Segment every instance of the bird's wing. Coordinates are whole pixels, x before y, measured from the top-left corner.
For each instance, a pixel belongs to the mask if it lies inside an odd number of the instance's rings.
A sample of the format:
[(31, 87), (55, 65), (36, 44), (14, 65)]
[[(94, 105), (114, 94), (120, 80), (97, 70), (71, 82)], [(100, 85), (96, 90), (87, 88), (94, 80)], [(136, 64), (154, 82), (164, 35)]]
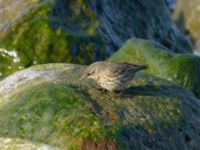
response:
[(109, 75), (109, 76), (114, 77), (115, 77), (119, 78), (123, 76), (131, 73), (133, 71), (130, 71), (134, 68), (132, 66), (124, 64), (125, 63), (117, 63), (110, 65), (110, 67), (109, 72), (110, 70)]
[(116, 63), (112, 65), (111, 64), (110, 72), (111, 70), (111, 74), (117, 75), (118, 73), (118, 75), (130, 73), (134, 73), (141, 70), (149, 68), (148, 67), (148, 65), (135, 64), (127, 63)]
[(122, 64), (131, 66), (135, 68), (140, 68), (143, 69), (141, 68), (146, 69), (148, 68), (148, 65), (144, 64), (140, 64), (128, 63), (122, 63)]

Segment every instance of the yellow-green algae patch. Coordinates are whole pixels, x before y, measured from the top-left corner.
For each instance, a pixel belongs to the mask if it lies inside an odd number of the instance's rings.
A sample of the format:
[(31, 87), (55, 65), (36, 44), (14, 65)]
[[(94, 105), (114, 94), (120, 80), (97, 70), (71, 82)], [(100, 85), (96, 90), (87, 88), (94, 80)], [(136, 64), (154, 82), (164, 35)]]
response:
[[(53, 16), (57, 11), (56, 5), (60, 2), (54, 1), (46, 1), (40, 2), (24, 14), (24, 16), (15, 23), (5, 34), (0, 40), (0, 48), (4, 49), (8, 51), (16, 51), (20, 60), (16, 65), (9, 57), (1, 58), (1, 50), (0, 53), (0, 60), (2, 60), (0, 67), (0, 77), (2, 78), (14, 72), (19, 69), (28, 67), (32, 65), (45, 63), (56, 62), (63, 62), (84, 64), (88, 64), (95, 60), (101, 59), (105, 57), (105, 53), (103, 50), (105, 46), (105, 42), (100, 35), (96, 33), (96, 29), (99, 25), (99, 21), (88, 7), (86, 2), (78, 1), (73, 4), (69, 4), (69, 7), (79, 7), (70, 11), (78, 11), (78, 14), (74, 14), (74, 16), (63, 16), (67, 13), (61, 14), (63, 13), (57, 14), (59, 16)], [(72, 31), (75, 29), (70, 29), (64, 30), (59, 23), (60, 19), (59, 17), (64, 17), (60, 20), (63, 20), (67, 26), (69, 25), (75, 28), (76, 24), (82, 28), (84, 32)], [(58, 22), (60, 26), (56, 26)], [(9, 67), (11, 69), (6, 69)]]
[[(27, 89), (26, 92), (15, 94), (10, 97), (11, 101), (3, 108), (1, 108), (1, 115), (0, 120), (2, 121), (0, 135), (5, 136), (19, 138), (25, 138), (31, 140), (50, 144), (65, 148), (70, 148), (74, 144), (79, 146), (84, 138), (98, 139), (104, 136), (105, 128), (103, 123), (101, 123), (97, 116), (91, 113), (90, 106), (85, 99), (80, 96), (76, 93), (76, 89), (64, 84), (45, 84), (29, 89)], [(38, 91), (37, 89), (41, 89)]]
[[(124, 91), (123, 96), (116, 96), (115, 93), (103, 93), (97, 89), (96, 83), (89, 80), (79, 80), (83, 70), (82, 66), (74, 65), (70, 70), (53, 74), (56, 82), (50, 80), (36, 84), (28, 84), (25, 88), (21, 87), (16, 93), (14, 89), (0, 98), (0, 102), (6, 100), (6, 103), (0, 109), (0, 136), (4, 137), (21, 138), (35, 142), (39, 142), (66, 149), (81, 149), (86, 141), (94, 141), (97, 146), (103, 141), (108, 141), (116, 145), (117, 149), (148, 149), (152, 150), (163, 149), (180, 149), (180, 145), (189, 148), (196, 148), (200, 145), (199, 128), (200, 124), (199, 119), (199, 115), (200, 105), (198, 99), (191, 93), (180, 87), (166, 80), (157, 78), (148, 74), (138, 73), (128, 89)], [(36, 71), (44, 67), (43, 72), (49, 72), (48, 65), (42, 65), (29, 68)], [(70, 65), (58, 64), (59, 70), (65, 70), (65, 67)], [(56, 71), (57, 64), (50, 64), (49, 67)], [(41, 77), (46, 74), (40, 74)]]
[(131, 39), (127, 41), (127, 42), (124, 46), (111, 56), (110, 61), (128, 62), (131, 63), (141, 63), (148, 64), (150, 68), (145, 71), (156, 76), (167, 79), (176, 83), (192, 91), (196, 96), (200, 97), (200, 78), (199, 80), (200, 72), (200, 57), (192, 54), (175, 54), (171, 52), (167, 49), (158, 43), (147, 40), (139, 39)]

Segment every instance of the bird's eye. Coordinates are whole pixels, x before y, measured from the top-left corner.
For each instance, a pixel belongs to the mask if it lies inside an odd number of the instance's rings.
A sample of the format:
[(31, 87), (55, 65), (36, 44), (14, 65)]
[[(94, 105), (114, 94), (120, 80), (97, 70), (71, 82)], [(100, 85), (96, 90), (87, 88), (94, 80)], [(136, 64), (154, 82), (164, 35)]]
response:
[(94, 71), (90, 72), (89, 71), (87, 75), (89, 76), (92, 75)]

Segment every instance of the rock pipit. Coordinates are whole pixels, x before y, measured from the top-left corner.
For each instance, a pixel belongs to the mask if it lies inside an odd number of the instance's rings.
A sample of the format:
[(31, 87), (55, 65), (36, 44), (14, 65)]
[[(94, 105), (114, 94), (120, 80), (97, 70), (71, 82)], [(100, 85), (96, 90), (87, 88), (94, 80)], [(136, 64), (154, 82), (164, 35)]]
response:
[(145, 69), (149, 67), (146, 65), (141, 65), (125, 63), (107, 62), (103, 61), (99, 61), (99, 62), (92, 63), (92, 64), (88, 66), (84, 72), (83, 77), (84, 79), (85, 77), (94, 79), (102, 88), (107, 90), (110, 91), (122, 91), (128, 87), (129, 83), (133, 78), (136, 72)]

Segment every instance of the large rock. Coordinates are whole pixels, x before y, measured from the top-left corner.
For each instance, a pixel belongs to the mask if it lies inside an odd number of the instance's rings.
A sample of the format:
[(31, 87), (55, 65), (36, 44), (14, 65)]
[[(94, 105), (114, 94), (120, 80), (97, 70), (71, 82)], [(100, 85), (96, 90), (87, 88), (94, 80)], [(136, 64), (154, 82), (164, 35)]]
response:
[(190, 90), (197, 96), (200, 98), (200, 67), (199, 69), (200, 63), (200, 57), (192, 54), (177, 54), (170, 52), (167, 48), (163, 46), (158, 43), (147, 40), (137, 39), (131, 39), (127, 41), (127, 42), (124, 46), (111, 56), (110, 61), (126, 62), (133, 63), (141, 63), (148, 64), (150, 68), (146, 71), (154, 75), (174, 82)]
[[(25, 67), (36, 64), (51, 62), (70, 62), (84, 64), (88, 64), (95, 60), (102, 60), (118, 49), (128, 39), (134, 37), (146, 38), (160, 42), (174, 52), (192, 52), (191, 48), (184, 36), (179, 31), (171, 20), (170, 17), (170, 13), (165, 0), (157, 0), (151, 1), (145, 0), (141, 1), (129, 0), (124, 1), (102, 0), (95, 0), (91, 1), (85, 0), (47, 0), (43, 1), (35, 0), (4, 0), (0, 5), (0, 48), (10, 51), (15, 51), (20, 59), (20, 66)], [(11, 68), (12, 72), (15, 72), (15, 67), (3, 61), (6, 65), (5, 68)], [(2, 75), (7, 74), (0, 70)], [(2, 55), (0, 50), (0, 60)]]
[(65, 149), (100, 150), (104, 149), (113, 150), (131, 150), (135, 149), (139, 150), (146, 149), (150, 150), (171, 149), (176, 150), (185, 149), (191, 150), (200, 148), (200, 101), (190, 92), (166, 80), (157, 78), (143, 73), (138, 73), (128, 89), (124, 93), (122, 97), (117, 96), (113, 93), (103, 93), (97, 89), (96, 83), (89, 80), (79, 80), (85, 66), (65, 64), (50, 64), (46, 65), (35, 66), (16, 73), (8, 77), (0, 82), (0, 137), (20, 138), (47, 144)]

